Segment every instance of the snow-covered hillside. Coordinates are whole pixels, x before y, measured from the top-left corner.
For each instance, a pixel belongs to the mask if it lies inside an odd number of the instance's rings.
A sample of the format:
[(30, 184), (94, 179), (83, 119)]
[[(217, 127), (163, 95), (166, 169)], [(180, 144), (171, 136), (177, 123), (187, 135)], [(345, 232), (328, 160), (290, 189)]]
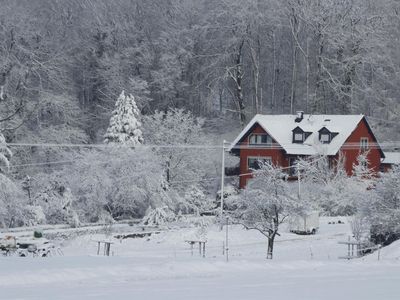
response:
[[(97, 246), (93, 240), (109, 238), (101, 234), (83, 235), (62, 244), (64, 256), (45, 258), (30, 258), (5, 257), (0, 259), (0, 299), (184, 299), (386, 299), (398, 299), (397, 284), (400, 279), (400, 264), (397, 259), (400, 252), (400, 243), (396, 243), (381, 251), (379, 262), (377, 252), (365, 258), (349, 261), (339, 260), (338, 256), (345, 254), (346, 248), (337, 242), (348, 238), (350, 229), (346, 218), (321, 218), (320, 231), (314, 236), (302, 236), (284, 232), (276, 240), (274, 260), (266, 260), (266, 240), (262, 235), (254, 231), (245, 231), (239, 226), (229, 226), (229, 263), (222, 254), (222, 244), (226, 233), (214, 225), (208, 227), (207, 236), (206, 258), (200, 257), (196, 246), (192, 256), (189, 245), (184, 240), (198, 237), (198, 228), (172, 229), (147, 238), (119, 240), (115, 239), (111, 249), (114, 256), (107, 257), (96, 256)], [(340, 219), (346, 224), (327, 224), (330, 221)]]

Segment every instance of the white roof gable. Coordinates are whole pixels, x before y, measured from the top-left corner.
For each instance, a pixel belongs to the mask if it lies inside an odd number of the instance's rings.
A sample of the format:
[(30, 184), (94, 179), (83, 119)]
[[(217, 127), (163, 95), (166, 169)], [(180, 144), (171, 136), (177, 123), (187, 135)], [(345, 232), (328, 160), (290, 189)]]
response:
[[(230, 150), (236, 146), (239, 142), (248, 132), (252, 128), (254, 124), (258, 123), (286, 152), (287, 154), (302, 155), (336, 155), (341, 147), (357, 126), (364, 116), (362, 115), (314, 115), (304, 114), (302, 122), (295, 122), (296, 115), (265, 115), (257, 114), (242, 131), (232, 144)], [(301, 127), (305, 132), (311, 132), (311, 135), (305, 140), (303, 144), (292, 143), (292, 130), (297, 127)], [(330, 131), (338, 133), (329, 144), (320, 144), (318, 131), (324, 127), (328, 128)]]
[(382, 163), (389, 164), (399, 164), (400, 166), (400, 152), (384, 152), (385, 157), (386, 158), (382, 159)]

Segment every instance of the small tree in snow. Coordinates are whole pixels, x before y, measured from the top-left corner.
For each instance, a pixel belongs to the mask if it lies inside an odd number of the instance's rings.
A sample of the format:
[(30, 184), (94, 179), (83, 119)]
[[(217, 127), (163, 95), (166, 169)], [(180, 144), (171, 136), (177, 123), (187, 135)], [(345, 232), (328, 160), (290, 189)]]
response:
[(72, 194), (70, 189), (66, 187), (61, 183), (57, 181), (53, 181), (43, 192), (39, 193), (36, 197), (35, 202), (41, 206), (46, 217), (47, 223), (52, 224), (68, 224), (74, 227), (79, 226), (79, 220), (78, 216), (76, 212), (72, 207), (75, 198)]
[(362, 183), (367, 186), (370, 184), (373, 179), (373, 170), (372, 170), (368, 167), (369, 163), (368, 157), (368, 152), (364, 152), (366, 153), (361, 153), (357, 158), (357, 162), (353, 164), (353, 175), (355, 179), (361, 183)]
[(10, 150), (7, 145), (4, 137), (2, 133), (0, 131), (0, 173), (4, 174), (8, 172), (9, 168), (9, 160), (10, 160), (12, 156), (12, 152)]
[(158, 207), (153, 209), (149, 208), (148, 212), (144, 218), (143, 217), (142, 223), (145, 225), (161, 225), (165, 224), (174, 220), (175, 216), (175, 214), (166, 206), (162, 207)]
[(184, 197), (177, 206), (177, 210), (183, 213), (193, 213), (199, 216), (203, 212), (213, 209), (214, 204), (212, 200), (207, 198), (203, 191), (199, 188), (193, 185), (186, 193)]
[(165, 147), (157, 149), (156, 152), (163, 160), (165, 165), (165, 177), (167, 183), (183, 180), (201, 178), (210, 168), (207, 169), (207, 162), (206, 155), (210, 156), (210, 151), (205, 151), (197, 148), (185, 147), (189, 145), (203, 145), (207, 143), (202, 127), (204, 123), (203, 119), (195, 117), (191, 112), (180, 109), (170, 109), (165, 112), (161, 111), (157, 111), (152, 115), (144, 117), (144, 128), (146, 136), (146, 141), (155, 145), (169, 145), (172, 147)]
[(257, 230), (262, 234), (268, 238), (268, 244), (267, 259), (272, 259), (273, 255), (273, 250), (275, 238), (278, 233), (279, 227), (291, 213), (295, 212), (300, 205), (297, 198), (291, 195), (289, 184), (287, 181), (287, 174), (283, 173), (281, 169), (275, 167), (268, 163), (260, 162), (261, 169), (254, 172), (256, 177), (252, 180), (248, 187), (242, 195), (234, 198), (232, 203), (238, 208), (235, 212), (235, 217), (239, 223), (243, 225), (246, 229), (253, 229)]
[(378, 238), (379, 242), (387, 243), (386, 239), (390, 239), (395, 236), (400, 236), (400, 167), (395, 167), (390, 172), (384, 173), (377, 179), (375, 187), (361, 203), (359, 209), (361, 213), (366, 219), (371, 227), (372, 233)]
[(126, 145), (131, 146), (135, 146), (143, 143), (143, 140), (141, 128), (141, 123), (139, 120), (140, 114), (139, 110), (136, 105), (133, 95), (125, 95), (123, 90), (116, 102), (115, 106), (116, 106), (112, 116), (110, 120), (110, 124), (105, 135), (104, 143), (113, 143)]
[(340, 155), (338, 160), (329, 162), (330, 157), (324, 156), (314, 157), (305, 160), (299, 159), (299, 164), (302, 171), (301, 178), (301, 189), (302, 197), (308, 199), (310, 205), (314, 208), (322, 209), (323, 212), (328, 215), (350, 215), (354, 214), (356, 209), (355, 204), (356, 198), (355, 191), (361, 191), (360, 182), (349, 177), (346, 172), (344, 166), (344, 158)]

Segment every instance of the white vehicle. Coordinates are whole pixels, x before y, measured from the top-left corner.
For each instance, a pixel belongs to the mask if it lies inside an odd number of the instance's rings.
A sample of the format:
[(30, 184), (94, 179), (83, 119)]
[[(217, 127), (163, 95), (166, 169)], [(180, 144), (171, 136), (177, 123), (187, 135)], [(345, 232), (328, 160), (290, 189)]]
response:
[(314, 234), (318, 231), (319, 227), (319, 212), (317, 211), (310, 211), (312, 212), (308, 212), (303, 215), (294, 215), (289, 218), (289, 231), (298, 234)]

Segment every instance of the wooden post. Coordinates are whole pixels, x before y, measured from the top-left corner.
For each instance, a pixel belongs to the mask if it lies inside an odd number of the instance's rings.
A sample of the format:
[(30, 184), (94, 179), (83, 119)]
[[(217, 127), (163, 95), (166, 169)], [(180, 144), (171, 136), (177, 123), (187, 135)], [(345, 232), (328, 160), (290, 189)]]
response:
[(348, 259), (350, 259), (350, 235), (348, 238), (349, 243), (348, 244)]
[(98, 242), (97, 256), (98, 254), (99, 256), (100, 250), (100, 242)]
[(204, 241), (203, 243), (203, 258), (205, 258), (205, 248), (206, 250), (205, 246), (206, 244)]

